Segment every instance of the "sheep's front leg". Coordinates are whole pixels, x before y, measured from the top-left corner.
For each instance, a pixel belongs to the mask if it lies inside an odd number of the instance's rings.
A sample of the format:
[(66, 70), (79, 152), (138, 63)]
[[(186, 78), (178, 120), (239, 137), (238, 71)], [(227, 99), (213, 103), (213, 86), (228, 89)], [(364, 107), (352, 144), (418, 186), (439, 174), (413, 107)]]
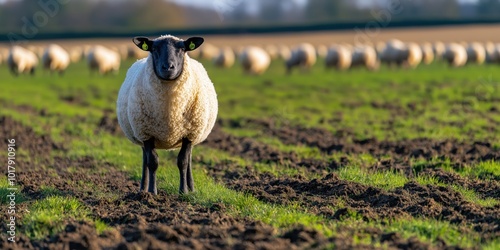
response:
[(141, 191), (145, 191), (147, 187), (149, 184), (149, 174), (147, 157), (147, 153), (144, 146), (143, 148), (142, 146), (143, 157), (142, 176), (140, 188)]
[[(194, 188), (193, 185), (192, 175), (190, 166), (191, 162), (192, 142), (185, 138), (184, 138), (182, 142), (182, 146), (178, 156), (177, 161), (178, 166), (180, 175), (180, 182), (179, 193), (187, 193)], [(188, 191), (188, 185), (191, 186)]]
[[(144, 142), (144, 149), (145, 149), (147, 165), (148, 169), (148, 176), (149, 180), (148, 187), (148, 192), (155, 194), (157, 194), (156, 177), (156, 171), (158, 167), (158, 156), (155, 150), (154, 141), (156, 140), (153, 138), (150, 139)], [(144, 172), (145, 172), (143, 168), (143, 173), (144, 174)], [(143, 180), (144, 179), (144, 175), (143, 174)]]

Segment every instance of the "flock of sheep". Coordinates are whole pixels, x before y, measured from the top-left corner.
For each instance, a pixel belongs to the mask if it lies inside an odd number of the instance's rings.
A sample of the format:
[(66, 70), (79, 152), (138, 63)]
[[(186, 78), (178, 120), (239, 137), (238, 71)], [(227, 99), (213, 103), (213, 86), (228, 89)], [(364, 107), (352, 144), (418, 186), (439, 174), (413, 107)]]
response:
[(212, 59), (217, 66), (229, 68), (235, 63), (235, 57), (239, 58), (240, 63), (245, 71), (252, 74), (261, 74), (267, 70), (271, 61), (279, 58), (284, 61), (288, 74), (295, 67), (306, 69), (313, 67), (317, 62), (317, 58), (323, 58), (325, 67), (345, 70), (356, 67), (364, 67), (370, 70), (378, 70), (381, 64), (386, 64), (393, 67), (415, 68), (421, 64), (430, 64), (435, 61), (441, 60), (446, 62), (453, 67), (461, 67), (467, 64), (500, 63), (500, 45), (492, 42), (481, 43), (477, 42), (468, 43), (464, 42), (447, 44), (440, 42), (419, 44), (415, 43), (406, 43), (396, 39), (392, 39), (386, 42), (378, 42), (376, 46), (368, 45), (333, 44), (328, 47), (324, 45), (314, 46), (308, 43), (303, 43), (290, 48), (284, 45), (275, 46), (271, 45), (260, 47), (252, 46), (233, 49), (225, 48), (218, 50), (213, 46), (202, 47), (199, 52), (190, 56), (197, 58)]
[(64, 48), (56, 44), (50, 44), (45, 47), (39, 46), (31, 46), (23, 47), (15, 45), (9, 49), (5, 48), (0, 48), (0, 64), (5, 63), (9, 68), (11, 72), (15, 75), (26, 73), (34, 74), (40, 60), (44, 69), (61, 74), (63, 74), (70, 64), (86, 60), (91, 72), (96, 71), (103, 75), (113, 72), (118, 72), (122, 60), (129, 58), (144, 58), (149, 54), (134, 47), (125, 45), (111, 49), (101, 45), (95, 45), (75, 46)]
[[(291, 47), (284, 45), (248, 46), (230, 47), (226, 46), (219, 48), (212, 44), (206, 43), (197, 50), (189, 52), (190, 57), (207, 61), (212, 61), (216, 66), (224, 68), (231, 68), (238, 62), (246, 73), (257, 75), (264, 74), (273, 60), (283, 60), (288, 73), (297, 67), (308, 69), (314, 66), (319, 58), (323, 58), (325, 67), (343, 71), (356, 67), (363, 67), (369, 70), (378, 70), (381, 64), (386, 64), (394, 67), (415, 68), (421, 64), (428, 64), (440, 60), (447, 62), (451, 67), (461, 67), (469, 64), (500, 63), (500, 44), (489, 42), (484, 43), (476, 42), (468, 43), (464, 42), (447, 44), (440, 42), (419, 44), (411, 42), (407, 43), (396, 39), (385, 42), (380, 42), (374, 45), (333, 44), (329, 46), (323, 45), (314, 46), (308, 43), (304, 43)], [(132, 58), (142, 59), (149, 54), (133, 46), (126, 45), (110, 48), (101, 45), (89, 46), (76, 46), (63, 48), (55, 43), (44, 47), (29, 46), (25, 48), (18, 46), (14, 46), (9, 49), (0, 48), (0, 64), (6, 63), (13, 74), (26, 73), (33, 73), (40, 59), (44, 68), (53, 72), (63, 73), (70, 63), (86, 60), (90, 70), (105, 74), (119, 71), (121, 60)]]

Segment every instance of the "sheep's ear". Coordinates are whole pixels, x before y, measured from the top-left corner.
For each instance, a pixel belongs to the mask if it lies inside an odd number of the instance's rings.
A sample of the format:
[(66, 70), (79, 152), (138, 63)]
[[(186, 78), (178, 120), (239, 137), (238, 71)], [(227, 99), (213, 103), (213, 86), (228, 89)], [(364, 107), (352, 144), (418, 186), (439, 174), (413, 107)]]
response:
[(153, 42), (149, 38), (145, 37), (134, 37), (133, 40), (134, 44), (142, 50), (147, 51), (151, 51)]
[(190, 51), (194, 50), (200, 46), (204, 41), (205, 40), (201, 37), (192, 37), (184, 41), (184, 46), (186, 51)]

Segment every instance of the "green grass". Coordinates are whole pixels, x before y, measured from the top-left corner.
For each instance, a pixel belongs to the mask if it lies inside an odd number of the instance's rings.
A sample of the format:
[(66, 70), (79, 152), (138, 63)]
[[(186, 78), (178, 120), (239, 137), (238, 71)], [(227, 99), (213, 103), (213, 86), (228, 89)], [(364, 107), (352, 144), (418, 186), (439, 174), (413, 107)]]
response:
[(51, 196), (34, 202), (28, 209), (29, 213), (25, 214), (21, 223), (23, 232), (31, 238), (38, 239), (44, 238), (48, 235), (52, 235), (63, 230), (65, 226), (63, 222), (71, 220), (79, 221), (84, 220), (94, 223), (99, 233), (101, 233), (108, 228), (104, 223), (97, 220), (96, 222), (90, 218), (90, 214), (87, 208), (75, 198), (58, 196)]
[[(11, 201), (10, 197), (7, 196), (13, 193), (14, 191), (15, 195), (15, 200), (14, 200), (16, 204), (20, 204), (26, 200), (26, 198), (21, 192), (21, 187), (18, 185), (11, 186), (7, 176), (0, 176), (0, 205), (5, 205), (10, 203)], [(17, 190), (10, 190), (10, 188), (14, 188)]]
[[(346, 72), (326, 71), (320, 66), (314, 67), (311, 74), (294, 73), (290, 76), (284, 74), (283, 66), (275, 62), (263, 76), (243, 76), (240, 69), (227, 70), (217, 69), (210, 63), (204, 63), (217, 90), (219, 102), (219, 117), (226, 119), (271, 118), (278, 124), (296, 124), (308, 127), (321, 127), (332, 131), (349, 130), (359, 139), (373, 137), (386, 140), (426, 137), (433, 139), (454, 138), (468, 141), (472, 134), (475, 140), (499, 141), (500, 135), (491, 133), (486, 127), (494, 121), (500, 122), (500, 118), (489, 113), (490, 108), (500, 108), (496, 103), (488, 100), (500, 97), (500, 72), (495, 65), (471, 66), (460, 69), (451, 69), (440, 63), (422, 67), (416, 70), (393, 70), (383, 67), (378, 73), (359, 69)], [(121, 136), (113, 136), (106, 133), (94, 133), (104, 110), (115, 110), (116, 97), (127, 68), (134, 61), (125, 61), (118, 76), (90, 76), (84, 63), (74, 64), (63, 77), (40, 73), (33, 77), (29, 76), (12, 77), (4, 66), (0, 66), (0, 74), (3, 84), (0, 99), (6, 108), (0, 109), (0, 115), (8, 115), (34, 129), (37, 134), (49, 134), (56, 142), (63, 143), (70, 150), (64, 154), (74, 159), (90, 155), (99, 162), (108, 161), (127, 173), (138, 182), (140, 176), (141, 150)], [(280, 206), (260, 201), (250, 195), (228, 189), (208, 177), (203, 166), (194, 164), (197, 192), (183, 197), (190, 202), (207, 206), (220, 202), (226, 204), (231, 215), (259, 220), (283, 230), (300, 223), (328, 235), (344, 234), (344, 227), (360, 234), (353, 240), (358, 244), (378, 244), (365, 229), (378, 228), (385, 232), (397, 232), (406, 238), (414, 236), (426, 242), (435, 242), (442, 238), (448, 243), (466, 247), (479, 246), (492, 249), (500, 248), (498, 240), (482, 242), (481, 237), (467, 226), (451, 224), (445, 221), (415, 218), (403, 218), (391, 221), (364, 221), (354, 213), (339, 221), (330, 221), (310, 213), (300, 205)], [(324, 155), (316, 149), (297, 145), (285, 145), (275, 138), (270, 138), (255, 129), (224, 129), (231, 134), (251, 137), (282, 152), (295, 152), (299, 157), (329, 160), (347, 156), (353, 164), (334, 171), (342, 179), (389, 190), (403, 186), (411, 180), (397, 172), (369, 172), (363, 166), (372, 165), (375, 159), (369, 155)], [(84, 205), (71, 197), (62, 197), (60, 191), (50, 187), (43, 187), (42, 192), (46, 198), (33, 202), (23, 220), (23, 226), (30, 237), (41, 238), (63, 229), (63, 222), (71, 219), (92, 221), (99, 233), (108, 228), (103, 222), (93, 220)], [(217, 150), (197, 146), (193, 154), (207, 164), (229, 161), (240, 166), (251, 166), (255, 171), (271, 173), (276, 176), (300, 174), (310, 179), (319, 177), (302, 170), (276, 164), (255, 163)], [(178, 187), (178, 173), (175, 164), (175, 152), (160, 152), (159, 187), (176, 196)], [(466, 178), (498, 180), (499, 164), (495, 162), (484, 162), (470, 168), (452, 169)], [(485, 199), (469, 189), (452, 185), (452, 189), (458, 192), (469, 202), (488, 207), (498, 205), (498, 199)], [(422, 185), (450, 186), (428, 177), (419, 174), (415, 181)], [(398, 117), (390, 109), (377, 108), (377, 104), (390, 104), (405, 112)], [(11, 106), (28, 105), (34, 109), (35, 114), (20, 113)], [(6, 180), (0, 176), (0, 193), (3, 197), (6, 191)], [(44, 109), (48, 115), (43, 117), (36, 113)], [(88, 183), (79, 183), (82, 189), (88, 188)], [(36, 161), (25, 152), (22, 157)], [(389, 122), (393, 122), (392, 127), (387, 128)], [(19, 203), (24, 198), (19, 194)], [(76, 100), (71, 102), (60, 98)], [(341, 202), (334, 209), (342, 207)], [(103, 192), (102, 197), (109, 195)]]

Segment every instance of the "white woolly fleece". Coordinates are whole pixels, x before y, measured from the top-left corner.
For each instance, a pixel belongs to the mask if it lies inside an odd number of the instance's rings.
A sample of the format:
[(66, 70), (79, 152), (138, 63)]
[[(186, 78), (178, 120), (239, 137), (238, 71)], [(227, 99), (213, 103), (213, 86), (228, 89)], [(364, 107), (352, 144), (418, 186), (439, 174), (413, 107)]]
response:
[(118, 120), (121, 127), (128, 139), (137, 144), (143, 146), (143, 142), (153, 137), (155, 138), (155, 148), (171, 150), (181, 146), (183, 138), (187, 138), (195, 145), (204, 141), (211, 131), (215, 123), (218, 111), (217, 96), (212, 82), (203, 66), (198, 62), (185, 54), (182, 74), (174, 81), (164, 81), (159, 79), (154, 72), (152, 56), (139, 60), (131, 66), (127, 73), (126, 78), (119, 92), (117, 104), (117, 110)]

